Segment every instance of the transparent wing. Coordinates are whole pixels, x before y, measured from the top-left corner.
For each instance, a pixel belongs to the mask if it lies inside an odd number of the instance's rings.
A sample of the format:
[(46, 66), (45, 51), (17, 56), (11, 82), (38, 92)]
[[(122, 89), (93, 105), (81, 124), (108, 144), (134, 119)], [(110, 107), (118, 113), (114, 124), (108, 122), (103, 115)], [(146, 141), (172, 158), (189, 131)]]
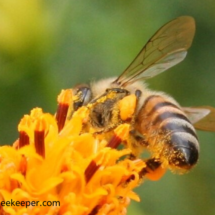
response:
[(150, 78), (157, 75), (175, 65), (182, 61), (186, 56), (187, 50), (191, 45), (195, 32), (195, 22), (193, 18), (188, 16), (183, 16), (175, 19), (171, 21), (159, 29), (143, 48), (137, 56), (133, 61), (127, 68), (114, 82), (115, 83), (121, 86), (125, 86), (143, 78), (144, 79)]
[(189, 119), (196, 129), (215, 132), (215, 108), (208, 106), (205, 106), (201, 107), (184, 107), (182, 108), (183, 110), (186, 114)]

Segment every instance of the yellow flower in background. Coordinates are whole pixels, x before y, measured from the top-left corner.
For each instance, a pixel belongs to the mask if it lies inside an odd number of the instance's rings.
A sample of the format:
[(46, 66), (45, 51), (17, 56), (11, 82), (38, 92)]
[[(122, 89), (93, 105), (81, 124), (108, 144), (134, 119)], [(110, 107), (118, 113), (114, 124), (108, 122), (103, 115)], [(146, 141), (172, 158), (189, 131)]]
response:
[[(140, 175), (141, 170), (145, 168), (145, 162), (139, 159), (131, 160), (126, 157), (131, 153), (130, 149), (117, 149), (117, 147), (122, 141), (126, 139), (129, 133), (129, 124), (122, 124), (115, 129), (114, 132), (106, 137), (101, 134), (94, 134), (83, 128), (88, 119), (88, 109), (84, 107), (79, 108), (72, 116), (70, 120), (66, 118), (67, 113), (72, 100), (72, 92), (69, 90), (62, 91), (58, 99), (59, 104), (56, 116), (47, 113), (43, 113), (42, 109), (38, 108), (33, 109), (30, 114), (23, 117), (18, 126), (20, 136), (13, 146), (4, 146), (0, 148), (0, 202), (10, 202), (9, 206), (5, 204), (0, 207), (1, 214), (52, 214), (65, 215), (126, 214), (126, 209), (131, 200), (140, 201), (139, 196), (132, 190), (142, 182)], [(23, 205), (17, 205), (16, 202), (23, 202)]]
[(37, 47), (44, 47), (45, 43), (44, 38), (47, 37), (48, 28), (47, 21), (47, 15), (42, 8), (42, 2), (39, 0), (29, 0), (31, 1), (25, 0), (1, 0), (0, 5), (0, 47), (1, 51), (6, 53), (10, 55), (15, 55), (20, 54), (24, 51)]

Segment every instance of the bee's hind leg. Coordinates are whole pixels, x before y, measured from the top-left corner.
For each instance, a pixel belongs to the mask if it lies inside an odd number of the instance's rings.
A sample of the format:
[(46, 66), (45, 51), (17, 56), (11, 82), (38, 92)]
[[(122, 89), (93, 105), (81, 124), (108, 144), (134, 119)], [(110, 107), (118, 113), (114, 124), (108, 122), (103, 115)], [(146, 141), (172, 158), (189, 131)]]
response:
[(164, 168), (163, 169), (162, 164), (158, 159), (154, 158), (150, 158), (144, 162), (146, 162), (146, 167), (143, 168), (139, 173), (139, 177), (142, 178), (145, 176), (149, 179), (152, 180), (158, 180), (163, 176), (166, 171), (166, 168)]

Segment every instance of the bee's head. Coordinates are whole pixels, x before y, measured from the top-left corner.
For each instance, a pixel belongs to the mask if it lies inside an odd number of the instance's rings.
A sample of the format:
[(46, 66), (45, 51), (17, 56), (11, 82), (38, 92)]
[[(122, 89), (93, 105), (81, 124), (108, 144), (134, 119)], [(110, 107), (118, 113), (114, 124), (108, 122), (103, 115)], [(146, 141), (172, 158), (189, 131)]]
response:
[(73, 109), (76, 110), (80, 107), (87, 104), (91, 100), (92, 96), (92, 93), (90, 88), (89, 85), (85, 84), (79, 84), (77, 85), (72, 89), (74, 97), (73, 105)]

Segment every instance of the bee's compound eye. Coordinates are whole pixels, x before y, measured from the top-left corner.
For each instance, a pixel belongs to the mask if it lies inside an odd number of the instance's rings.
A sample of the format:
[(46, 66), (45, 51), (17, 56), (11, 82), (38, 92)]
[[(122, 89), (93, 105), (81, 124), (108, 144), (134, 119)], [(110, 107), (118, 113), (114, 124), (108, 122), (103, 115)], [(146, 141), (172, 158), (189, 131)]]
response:
[(90, 100), (92, 96), (92, 94), (91, 90), (89, 86), (85, 84), (79, 84), (81, 85), (77, 85), (74, 89), (73, 87), (73, 92), (76, 97), (77, 97), (75, 101), (74, 102), (74, 110), (76, 110), (80, 107), (87, 104)]

